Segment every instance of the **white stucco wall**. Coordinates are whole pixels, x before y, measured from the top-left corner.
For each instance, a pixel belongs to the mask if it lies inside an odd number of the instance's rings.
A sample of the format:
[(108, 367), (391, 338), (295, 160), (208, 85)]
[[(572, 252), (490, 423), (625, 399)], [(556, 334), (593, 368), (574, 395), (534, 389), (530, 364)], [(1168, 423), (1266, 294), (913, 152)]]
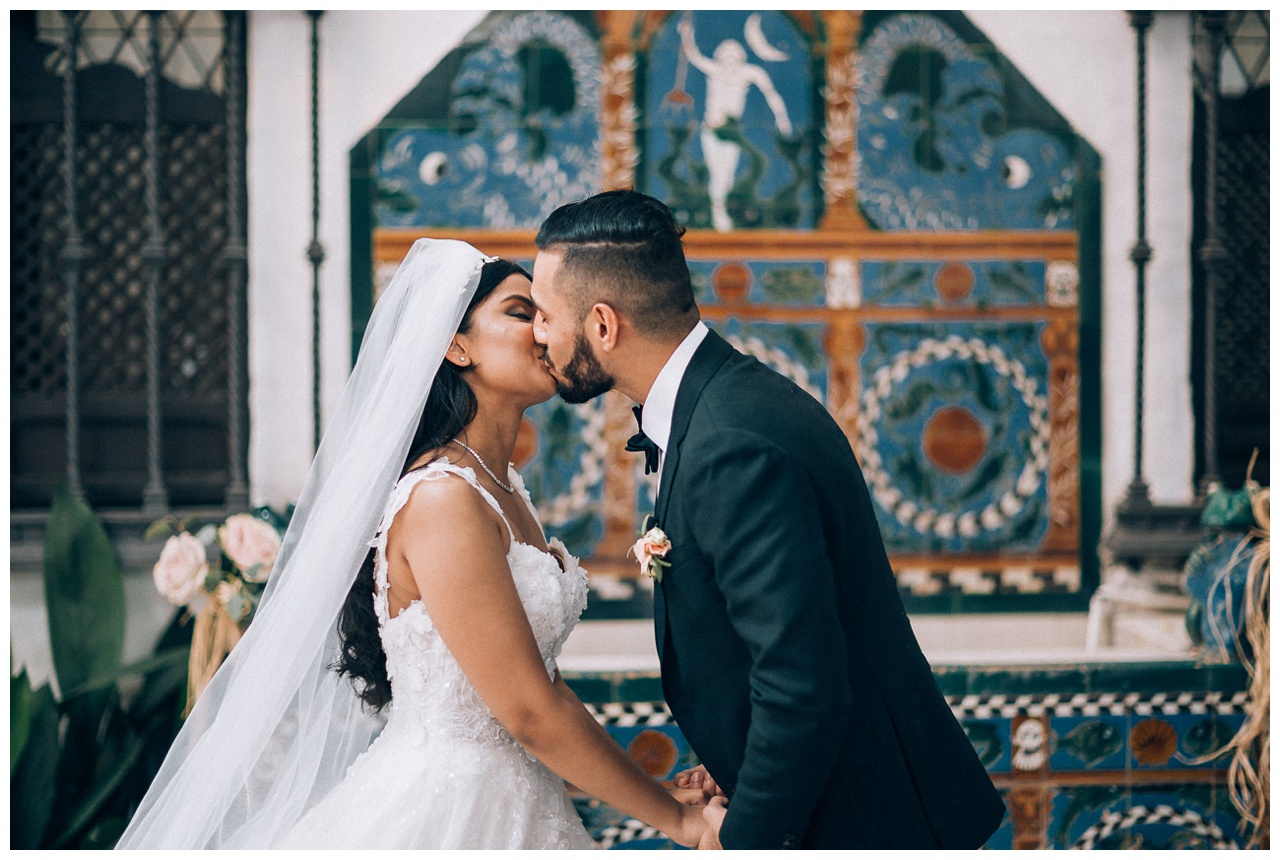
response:
[[(249, 290), (250, 441), (249, 464), (252, 501), (282, 507), (297, 498), (312, 458), (312, 270), (306, 251), (311, 239), (310, 20), (302, 11), (250, 12), (248, 56)], [(368, 12), (329, 11), (320, 22), (320, 240), (327, 254), (321, 270), (321, 316), (322, 414), (335, 407), (350, 370), (350, 225), (348, 152), (486, 13), (481, 11)]]
[[(251, 12), (249, 21), (250, 353), (252, 427), (249, 464), (253, 501), (282, 505), (296, 498), (311, 457), (311, 269), (305, 253), (310, 237), (309, 22), (304, 12)], [(1103, 162), (1102, 255), (1103, 504), (1107, 515), (1124, 494), (1133, 465), (1134, 268), (1128, 256), (1136, 235), (1135, 37), (1123, 11), (1050, 12), (1005, 10), (966, 14), (1099, 152)], [(1189, 367), (1191, 89), (1189, 24), (1186, 12), (1158, 13), (1148, 36), (1148, 237), (1155, 255), (1148, 269), (1148, 328), (1145, 432), (1146, 476), (1156, 502), (1188, 501), (1194, 459)], [(322, 331), (323, 404), (332, 409), (350, 369), (348, 150), (484, 16), (485, 12), (327, 12), (321, 22), (321, 240), (328, 254), (322, 270)]]
[[(1128, 257), (1137, 235), (1136, 35), (1123, 11), (1021, 12), (1016, 11), (966, 12), (970, 19), (1099, 153), (1102, 160), (1102, 285), (1103, 503), (1106, 516), (1124, 495), (1133, 471), (1136, 306), (1135, 267)], [(1147, 269), (1147, 303), (1143, 469), (1155, 502), (1187, 502), (1192, 496), (1194, 437), (1190, 374), (1191, 185), (1192, 111), (1190, 23), (1188, 12), (1158, 12), (1148, 33), (1147, 128), (1147, 238), (1154, 251)]]

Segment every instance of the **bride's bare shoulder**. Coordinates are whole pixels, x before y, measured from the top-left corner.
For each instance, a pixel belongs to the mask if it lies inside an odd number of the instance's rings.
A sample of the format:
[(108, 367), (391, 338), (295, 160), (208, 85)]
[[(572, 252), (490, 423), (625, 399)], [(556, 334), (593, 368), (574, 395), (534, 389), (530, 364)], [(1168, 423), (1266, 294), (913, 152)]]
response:
[(429, 462), (417, 469), (411, 469), (408, 474), (421, 473), (424, 479), (415, 481), (406, 499), (393, 519), (388, 537), (394, 542), (400, 543), (430, 536), (433, 541), (448, 538), (465, 540), (475, 535), (491, 536), (498, 519), (496, 513), (464, 476), (452, 469), (440, 468), (439, 465), (451, 465), (441, 461)]

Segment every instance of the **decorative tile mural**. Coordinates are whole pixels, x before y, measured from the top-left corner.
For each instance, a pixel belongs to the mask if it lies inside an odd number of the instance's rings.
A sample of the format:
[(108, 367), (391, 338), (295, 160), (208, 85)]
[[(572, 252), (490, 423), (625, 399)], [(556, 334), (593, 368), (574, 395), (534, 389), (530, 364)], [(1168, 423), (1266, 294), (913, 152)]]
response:
[[(494, 12), (374, 129), (353, 154), (353, 194), (368, 200), (367, 220), (355, 228), (372, 234), (368, 280), (355, 270), (353, 309), (357, 330), (375, 292), (374, 271), (392, 268), (418, 235), (462, 237), (489, 253), (530, 260), (536, 228), (552, 207), (606, 188), (634, 187), (667, 201), (682, 223), (694, 289), (705, 320), (738, 347), (791, 378), (826, 405), (860, 457), (905, 601), (914, 612), (1004, 608), (1082, 608), (1097, 579), (1098, 479), (1097, 161), (1091, 150), (962, 14), (952, 12), (754, 11)], [(635, 577), (625, 553), (653, 502), (654, 481), (623, 448), (635, 428), (629, 402), (615, 393), (586, 408), (547, 403), (528, 415), (525, 474), (547, 523), (598, 575)]]
[(526, 464), (518, 467), (532, 498), (537, 499), (538, 514), (548, 535), (561, 538), (570, 552), (581, 558), (591, 558), (602, 535), (602, 518), (604, 470), (607, 453), (604, 432), (604, 408), (600, 403), (569, 405), (556, 398), (528, 410), (520, 439), (523, 446), (516, 456)]
[(380, 226), (397, 227), (535, 228), (554, 207), (593, 194), (600, 186), (600, 54), (595, 34), (568, 14), (538, 11), (504, 17), (484, 41), (467, 51), (447, 91), (447, 114), (432, 121), (379, 128), (375, 217)]
[(1036, 306), (1046, 304), (1046, 264), (1043, 260), (935, 261), (864, 261), (861, 268), (862, 302), (868, 306), (903, 307), (934, 310), (948, 308), (984, 309), (994, 307)]
[[(1005, 801), (1009, 814), (984, 847), (993, 849), (1240, 848), (1246, 841), (1226, 787), (1227, 756), (1215, 755), (1242, 725), (1249, 702), (1243, 688), (1247, 680), (1240, 666), (1205, 667), (1188, 664), (1086, 664), (1008, 670), (958, 665), (934, 670), (955, 715)], [(663, 701), (659, 677), (632, 673), (569, 674), (566, 679), (610, 734), (659, 780), (697, 762)], [(603, 848), (675, 848), (660, 832), (578, 792), (574, 803), (592, 835)], [(1050, 674), (1059, 693), (1037, 692)]]
[(1072, 229), (1075, 173), (1070, 137), (1035, 127), (1020, 127), (1007, 111), (1006, 85), (987, 46), (962, 38), (943, 16), (924, 12), (866, 14), (857, 71), (858, 127), (858, 199), (871, 222), (884, 230)]
[(875, 504), (887, 548), (892, 552), (1037, 551), (1048, 528), (1049, 513), (1047, 480), (1049, 436), (1047, 365), (1039, 345), (1041, 324), (1005, 322), (996, 324), (958, 323), (882, 323), (869, 325), (859, 373), (865, 381), (860, 406), (856, 449)]
[(641, 140), (644, 169), (638, 188), (665, 201), (687, 226), (724, 232), (753, 228), (803, 228), (816, 226), (819, 202), (813, 184), (816, 153), (812, 38), (787, 13), (768, 11), (685, 11), (664, 19), (654, 32), (641, 31), (644, 92), (637, 94), (637, 104), (643, 106)]

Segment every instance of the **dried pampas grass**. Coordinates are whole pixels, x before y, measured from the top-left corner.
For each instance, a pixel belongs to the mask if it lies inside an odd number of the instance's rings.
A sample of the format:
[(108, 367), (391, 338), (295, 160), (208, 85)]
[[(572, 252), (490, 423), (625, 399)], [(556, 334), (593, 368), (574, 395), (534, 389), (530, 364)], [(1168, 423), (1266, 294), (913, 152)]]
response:
[(1228, 771), (1228, 785), (1231, 798), (1249, 835), (1247, 847), (1269, 849), (1269, 755), (1270, 751), (1269, 664), (1269, 543), (1270, 529), (1269, 506), (1270, 492), (1268, 487), (1251, 491), (1251, 499), (1255, 520), (1259, 524), (1250, 536), (1255, 537), (1245, 590), (1245, 635), (1252, 651), (1252, 660), (1241, 655), (1251, 678), (1246, 720), (1225, 749), (1233, 751)]

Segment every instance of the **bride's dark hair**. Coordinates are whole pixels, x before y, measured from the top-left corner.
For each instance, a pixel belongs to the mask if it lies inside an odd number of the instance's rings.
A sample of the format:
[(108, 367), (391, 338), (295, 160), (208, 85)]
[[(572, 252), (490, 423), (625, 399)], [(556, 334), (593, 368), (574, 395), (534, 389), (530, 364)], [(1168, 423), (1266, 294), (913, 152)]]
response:
[[(376, 713), (391, 701), (391, 688), (373, 604), (375, 551), (370, 548), (347, 596), (338, 620), (340, 657), (331, 667), (340, 674), (350, 676), (359, 698)], [(442, 361), (435, 377), (400, 475), (407, 473), (414, 462), (427, 453), (440, 448), (456, 436), (475, 418), (478, 401), (464, 378), (471, 366), (459, 367), (448, 361)], [(479, 284), (457, 330), (465, 334), (471, 327), (473, 310), (505, 279), (517, 273), (531, 280), (529, 273), (517, 264), (503, 259), (498, 259), (483, 265)]]

